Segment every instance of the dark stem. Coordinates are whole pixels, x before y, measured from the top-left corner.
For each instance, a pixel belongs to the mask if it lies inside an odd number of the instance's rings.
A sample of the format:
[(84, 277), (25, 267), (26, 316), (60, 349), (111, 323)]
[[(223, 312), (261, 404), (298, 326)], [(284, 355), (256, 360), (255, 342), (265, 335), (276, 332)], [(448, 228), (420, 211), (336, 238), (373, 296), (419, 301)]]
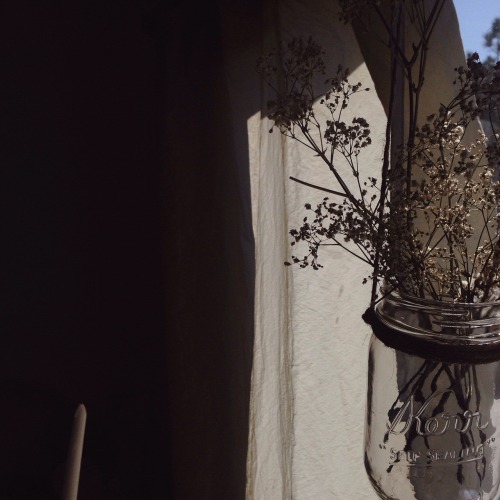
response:
[[(396, 81), (398, 65), (394, 47), (395, 46), (391, 45), (391, 78), (389, 104), (387, 121), (385, 133), (385, 141), (383, 159), (379, 209), (378, 240), (375, 251), (374, 266), (370, 305), (374, 307), (377, 296), (377, 284), (378, 280), (381, 245), (384, 227), (382, 223), (383, 219), (388, 183), (388, 175), (391, 151), (391, 135), (393, 120)], [(399, 47), (401, 31), (401, 5), (396, 16), (395, 27), (396, 35), (395, 33), (396, 47)]]
[(289, 178), (294, 181), (312, 188), (326, 192), (339, 196), (347, 198), (347, 195), (344, 193), (332, 190), (316, 185), (300, 180), (294, 177), (290, 176)]

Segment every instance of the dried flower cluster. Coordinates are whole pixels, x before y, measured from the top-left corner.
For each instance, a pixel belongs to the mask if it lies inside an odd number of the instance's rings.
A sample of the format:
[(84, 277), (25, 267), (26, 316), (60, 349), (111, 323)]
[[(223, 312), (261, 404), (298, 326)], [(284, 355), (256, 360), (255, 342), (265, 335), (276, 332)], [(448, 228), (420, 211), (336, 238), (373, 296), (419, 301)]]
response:
[[(338, 191), (320, 188), (333, 194), (314, 207), (306, 203), (307, 214), (301, 227), (291, 230), (292, 245), (305, 244), (307, 251), (303, 256), (292, 256), (291, 263), (320, 269), (319, 250), (326, 245), (339, 246), (373, 267), (370, 277), (377, 283), (382, 280), (387, 289), (435, 299), (468, 302), (500, 300), (500, 246), (499, 227), (500, 183), (497, 178), (500, 165), (500, 137), (498, 133), (488, 138), (478, 130), (477, 116), (499, 109), (500, 83), (500, 63), (487, 72), (475, 53), (468, 61), (467, 66), (456, 69), (456, 98), (442, 107), (423, 124), (413, 126), (411, 139), (401, 148), (398, 161), (383, 175), (380, 183), (373, 177), (364, 178), (360, 169), (360, 154), (371, 142), (369, 125), (363, 117), (355, 117), (350, 123), (344, 122), (342, 113), (353, 96), (367, 90), (360, 83), (350, 84), (347, 70), (339, 67), (335, 77), (326, 81), (329, 89), (320, 99), (315, 93), (315, 82), (326, 73), (321, 48), (313, 41), (293, 40), (260, 61), (259, 70), (276, 92), (276, 100), (269, 102), (269, 117), (282, 134), (302, 143), (325, 162), (340, 186)], [(336, 167), (338, 155), (349, 164), (357, 189), (350, 189)], [(312, 104), (318, 99), (327, 110), (328, 120), (319, 123)], [(473, 130), (476, 140), (466, 139), (467, 130)]]

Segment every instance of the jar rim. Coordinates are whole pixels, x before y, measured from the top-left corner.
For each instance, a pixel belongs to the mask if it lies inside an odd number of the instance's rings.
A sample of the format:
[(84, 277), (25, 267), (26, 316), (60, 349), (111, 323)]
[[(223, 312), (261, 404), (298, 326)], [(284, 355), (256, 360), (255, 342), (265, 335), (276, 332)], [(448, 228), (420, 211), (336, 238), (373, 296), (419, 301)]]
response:
[(434, 305), (438, 304), (442, 306), (449, 307), (474, 307), (481, 308), (486, 306), (490, 306), (492, 307), (496, 306), (500, 307), (500, 301), (480, 302), (464, 302), (456, 301), (451, 297), (447, 300), (437, 300), (427, 297), (423, 298), (418, 296), (396, 290), (392, 290), (388, 295), (395, 297), (399, 297), (404, 300), (407, 300), (424, 304)]
[(398, 292), (391, 292), (382, 299), (375, 307), (375, 312), (383, 324), (397, 331), (442, 344), (467, 345), (486, 345), (500, 343), (500, 302), (470, 303), (439, 301), (402, 294)]

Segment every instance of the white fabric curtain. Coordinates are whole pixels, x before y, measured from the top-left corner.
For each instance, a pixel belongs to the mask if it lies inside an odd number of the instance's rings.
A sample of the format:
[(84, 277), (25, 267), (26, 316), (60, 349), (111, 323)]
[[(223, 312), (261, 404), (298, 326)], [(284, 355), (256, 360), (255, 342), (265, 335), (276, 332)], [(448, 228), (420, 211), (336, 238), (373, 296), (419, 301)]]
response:
[[(264, 113), (266, 100), (271, 97), (263, 86), (262, 111), (249, 122), (253, 216), (256, 247), (256, 283), (255, 340), (249, 442), (247, 498), (257, 500), (280, 499), (375, 498), (363, 469), (362, 446), (367, 349), (370, 331), (360, 318), (369, 301), (369, 286), (361, 286), (362, 279), (369, 271), (361, 262), (347, 257), (337, 249), (328, 250), (323, 269), (317, 271), (282, 265), (290, 256), (289, 229), (299, 226), (305, 214), (304, 204), (308, 202), (314, 206), (324, 198), (325, 193), (294, 183), (289, 176), (334, 189), (335, 185), (325, 165), (295, 142), (286, 140), (276, 132), (269, 134), (270, 124)], [(326, 49), (328, 70), (334, 74), (339, 63), (351, 70), (353, 83), (359, 81), (373, 90), (351, 101), (345, 121), (355, 116), (364, 116), (370, 124), (375, 144), (363, 157), (373, 174), (379, 169), (385, 123), (385, 115), (351, 29), (338, 21), (336, 1), (287, 1), (279, 4), (274, 12), (274, 22), (266, 33), (265, 51), (281, 38), (288, 39), (293, 36), (312, 37)]]
[[(258, 55), (269, 52), (281, 39), (311, 36), (325, 48), (328, 72), (333, 76), (339, 63), (351, 70), (351, 81), (371, 88), (370, 92), (354, 97), (347, 110), (346, 121), (355, 116), (363, 116), (370, 123), (373, 145), (362, 153), (364, 174), (377, 176), (380, 170), (386, 118), (382, 103), (389, 79), (383, 60), (387, 56), (368, 35), (359, 34), (359, 41), (351, 28), (338, 20), (339, 7), (336, 0), (279, 0), (265, 3), (262, 38), (250, 40), (243, 51), (226, 45), (227, 78), (234, 116), (248, 115), (246, 135), (236, 129), (235, 143), (240, 155), (248, 155), (250, 166), (252, 216), (255, 241), (256, 272), (255, 293), (255, 337), (250, 408), (250, 426), (247, 471), (247, 500), (279, 500), (376, 499), (363, 466), (363, 437), (367, 367), (367, 351), (371, 332), (361, 317), (369, 303), (370, 285), (361, 285), (370, 270), (360, 262), (334, 247), (323, 252), (323, 269), (317, 271), (283, 266), (291, 254), (289, 229), (299, 226), (305, 214), (304, 203), (318, 204), (326, 193), (293, 182), (288, 177), (293, 176), (310, 183), (335, 189), (335, 183), (324, 164), (295, 142), (286, 140), (278, 132), (270, 133), (271, 124), (265, 116), (266, 103), (270, 95), (253, 70)], [(465, 63), (454, 7), (451, 0), (447, 4), (435, 37), (421, 116), (431, 113), (450, 91), (454, 66)], [(226, 36), (229, 41), (237, 29), (232, 12), (226, 19)], [(240, 151), (248, 143), (248, 151)]]

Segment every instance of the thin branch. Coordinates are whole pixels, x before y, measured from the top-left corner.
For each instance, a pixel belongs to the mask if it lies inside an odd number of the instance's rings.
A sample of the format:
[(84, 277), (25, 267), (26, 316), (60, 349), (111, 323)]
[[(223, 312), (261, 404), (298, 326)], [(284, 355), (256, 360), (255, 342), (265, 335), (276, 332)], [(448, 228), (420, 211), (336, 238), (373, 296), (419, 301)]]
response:
[(326, 192), (339, 196), (347, 198), (347, 194), (332, 190), (316, 185), (300, 180), (294, 177), (290, 176), (289, 178), (294, 181), (312, 188)]

